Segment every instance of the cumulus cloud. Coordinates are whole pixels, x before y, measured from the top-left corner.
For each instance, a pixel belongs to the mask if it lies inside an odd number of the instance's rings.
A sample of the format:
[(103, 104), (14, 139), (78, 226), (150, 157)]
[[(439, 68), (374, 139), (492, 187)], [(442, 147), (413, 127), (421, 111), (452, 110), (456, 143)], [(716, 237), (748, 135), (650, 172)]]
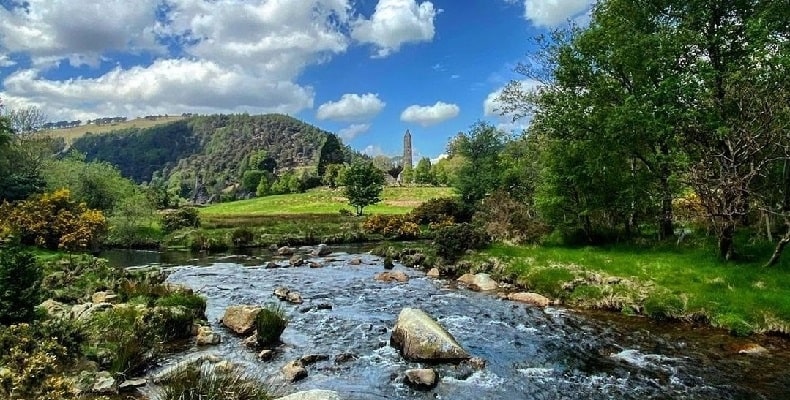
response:
[(156, 11), (159, 0), (108, 0), (99, 2), (92, 0), (27, 0), (26, 5), (8, 8), (0, 7), (0, 47), (11, 53), (22, 52), (30, 54), (36, 64), (63, 58), (71, 60), (73, 64), (96, 63), (100, 55), (106, 51), (119, 50), (141, 51), (146, 50), (160, 51), (164, 48), (156, 42), (156, 33), (158, 26), (156, 19)]
[(375, 57), (385, 57), (399, 50), (403, 44), (431, 41), (435, 33), (434, 20), (438, 12), (429, 0), (418, 4), (416, 0), (379, 0), (374, 13), (369, 19), (360, 18), (353, 22), (351, 37), (360, 42), (374, 44), (378, 49)]
[(376, 116), (385, 107), (386, 103), (379, 99), (378, 94), (367, 93), (362, 95), (356, 94), (344, 94), (340, 100), (334, 102), (330, 101), (319, 106), (316, 115), (318, 119), (325, 120), (327, 119), (341, 121), (364, 121), (369, 120)]
[(192, 112), (209, 113), (226, 111), (295, 113), (302, 109), (312, 107), (313, 95), (312, 88), (305, 88), (289, 81), (274, 82), (248, 73), (240, 69), (227, 68), (210, 61), (202, 60), (171, 59), (158, 61), (147, 67), (117, 68), (97, 78), (81, 78), (64, 81), (54, 81), (43, 78), (34, 70), (25, 70), (13, 74), (5, 80), (5, 92), (3, 96), (10, 106), (45, 105), (47, 114), (52, 118), (84, 119), (112, 115), (138, 116), (150, 114)]
[(350, 140), (368, 131), (371, 126), (370, 124), (353, 124), (349, 126), (338, 131), (338, 135), (342, 138), (346, 140)]
[(460, 109), (456, 104), (448, 104), (440, 101), (431, 106), (425, 106), (413, 105), (406, 108), (401, 114), (400, 119), (405, 122), (418, 124), (425, 127), (435, 125), (453, 118), (459, 115)]
[[(525, 14), (525, 18), (537, 26), (550, 27), (556, 26), (582, 14), (591, 7), (595, 0), (524, 0)], [(505, 0), (512, 3), (514, 0)]]
[(368, 145), (360, 152), (371, 157), (379, 156), (382, 155), (386, 155), (381, 146), (377, 145)]
[(9, 55), (1, 54), (0, 55), (0, 68), (10, 67), (16, 65), (16, 63), (7, 56)]
[(437, 163), (442, 160), (449, 158), (449, 155), (446, 153), (442, 153), (437, 156), (438, 157), (432, 158), (430, 160), (431, 164), (433, 165)]

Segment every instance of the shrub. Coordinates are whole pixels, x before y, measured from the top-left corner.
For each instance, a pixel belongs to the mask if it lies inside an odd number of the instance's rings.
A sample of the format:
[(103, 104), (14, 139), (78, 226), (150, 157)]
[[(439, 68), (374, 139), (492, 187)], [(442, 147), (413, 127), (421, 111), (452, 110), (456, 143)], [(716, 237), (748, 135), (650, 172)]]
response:
[(202, 297), (192, 293), (176, 292), (174, 293), (170, 293), (156, 300), (154, 305), (165, 307), (173, 307), (180, 306), (192, 311), (195, 318), (205, 318), (206, 300)]
[(467, 223), (446, 226), (436, 231), (433, 243), (436, 249), (436, 253), (447, 261), (452, 262), (458, 259), (466, 250), (484, 248), (489, 242), (489, 238), (483, 230)]
[(257, 331), (256, 336), (257, 342), (259, 346), (269, 346), (279, 342), (280, 336), (285, 329), (288, 322), (282, 309), (278, 306), (265, 306), (258, 314), (255, 321)]
[(127, 306), (123, 307), (117, 307), (92, 315), (88, 325), (89, 346), (86, 350), (87, 354), (98, 362), (102, 368), (107, 368), (110, 372), (132, 374), (141, 370), (153, 357), (159, 350), (160, 342), (157, 337), (157, 332), (150, 327), (145, 320), (145, 309), (134, 306)]
[(249, 245), (253, 243), (255, 236), (254, 232), (248, 228), (244, 227), (239, 227), (234, 230), (231, 235), (231, 239), (234, 246), (238, 248), (244, 247)]
[(200, 231), (195, 231), (190, 234), (188, 238), (188, 246), (194, 251), (210, 252), (211, 251), (223, 251), (228, 249), (228, 246), (224, 237), (220, 238), (209, 236), (206, 232)]
[(245, 375), (237, 367), (229, 368), (218, 368), (207, 364), (199, 365), (192, 364), (174, 372), (163, 380), (161, 395), (155, 399), (160, 400), (267, 400), (271, 398), (259, 382)]
[(63, 372), (75, 358), (82, 338), (80, 329), (69, 322), (57, 321), (38, 321), (32, 324), (21, 324), (4, 327), (0, 326), (0, 346), (3, 350), (0, 354), (0, 364), (5, 371), (0, 376), (0, 398), (9, 399), (67, 399), (74, 398), (68, 380), (63, 376)]
[(409, 214), (411, 221), (420, 225), (424, 225), (434, 223), (442, 223), (447, 221), (461, 223), (471, 221), (472, 211), (458, 200), (453, 198), (439, 198), (429, 200), (412, 210)]
[(14, 248), (0, 249), (0, 324), (9, 324), (31, 321), (35, 315), (35, 307), (40, 303), (42, 272), (40, 266), (36, 263), (35, 258), (31, 253)]
[(367, 218), (363, 225), (363, 230), (367, 233), (371, 233), (380, 234), (388, 238), (411, 239), (419, 237), (421, 232), (419, 226), (415, 223), (410, 221), (406, 216), (396, 215), (372, 215)]
[(198, 210), (193, 207), (184, 207), (172, 212), (168, 212), (163, 214), (160, 221), (162, 230), (165, 233), (170, 233), (183, 228), (194, 227), (196, 228), (200, 226), (200, 220)]
[(60, 259), (51, 261), (44, 264), (44, 268), (47, 274), (42, 283), (42, 291), (45, 298), (52, 298), (62, 302), (73, 303), (100, 290), (111, 290), (120, 284), (125, 275), (130, 274), (122, 269), (114, 268), (109, 265), (107, 260), (86, 255), (69, 255)]
[(536, 242), (552, 231), (550, 227), (538, 218), (535, 212), (526, 204), (513, 198), (507, 193), (499, 191), (485, 199), (480, 209), (474, 216), (474, 221), (484, 227), (488, 235), (494, 240), (519, 244)]
[(644, 302), (644, 313), (652, 318), (660, 320), (669, 319), (678, 319), (682, 316), (686, 308), (683, 299), (670, 293), (657, 293), (648, 297)]
[(71, 199), (69, 190), (61, 189), (54, 192), (35, 196), (28, 200), (18, 202), (12, 205), (4, 203), (0, 208), (0, 216), (4, 221), (1, 225), (6, 226), (18, 235), (21, 243), (27, 245), (35, 245), (51, 249), (79, 250), (98, 247), (99, 243), (107, 229), (107, 220), (101, 211), (87, 208), (84, 203), (77, 203)]

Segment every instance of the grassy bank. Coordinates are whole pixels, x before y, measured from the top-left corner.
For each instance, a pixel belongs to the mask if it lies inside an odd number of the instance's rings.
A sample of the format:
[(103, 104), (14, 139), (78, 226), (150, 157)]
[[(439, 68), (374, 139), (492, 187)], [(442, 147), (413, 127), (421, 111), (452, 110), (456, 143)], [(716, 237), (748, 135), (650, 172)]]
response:
[[(670, 244), (647, 247), (628, 245), (604, 247), (520, 246), (511, 246), (499, 244), (474, 256), (475, 264), (519, 285), (561, 301), (565, 304), (587, 307), (617, 310), (627, 313), (644, 314), (657, 319), (674, 319), (704, 322), (741, 334), (774, 332), (790, 334), (790, 264), (786, 261), (776, 267), (768, 269), (760, 267), (765, 258), (755, 256), (739, 263), (725, 263), (718, 260), (709, 246), (681, 247)], [(753, 248), (753, 253), (761, 255), (766, 249)]]

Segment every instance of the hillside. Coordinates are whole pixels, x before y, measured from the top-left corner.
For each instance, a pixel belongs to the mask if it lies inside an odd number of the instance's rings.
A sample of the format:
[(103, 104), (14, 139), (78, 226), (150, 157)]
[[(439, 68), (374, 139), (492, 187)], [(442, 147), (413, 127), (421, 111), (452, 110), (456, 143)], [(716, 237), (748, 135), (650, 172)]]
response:
[[(274, 114), (253, 116), (243, 115), (230, 115), (196, 116), (165, 124), (143, 129), (133, 128), (114, 131), (99, 135), (87, 134), (73, 141), (72, 148), (85, 154), (87, 159), (106, 161), (117, 166), (124, 175), (138, 182), (152, 182), (163, 183), (183, 197), (207, 199), (216, 197), (239, 182), (252, 156), (259, 157), (263, 154), (274, 161), (277, 171), (296, 169), (309, 170), (315, 166), (318, 153), (326, 138), (327, 132), (289, 116)], [(344, 148), (348, 160), (354, 155), (350, 148)]]
[(63, 138), (66, 143), (71, 144), (77, 139), (88, 134), (101, 134), (119, 130), (148, 128), (182, 120), (186, 117), (180, 116), (160, 116), (155, 119), (147, 118), (137, 118), (133, 120), (102, 125), (87, 124), (69, 128), (54, 129), (43, 132), (47, 135), (54, 138)]

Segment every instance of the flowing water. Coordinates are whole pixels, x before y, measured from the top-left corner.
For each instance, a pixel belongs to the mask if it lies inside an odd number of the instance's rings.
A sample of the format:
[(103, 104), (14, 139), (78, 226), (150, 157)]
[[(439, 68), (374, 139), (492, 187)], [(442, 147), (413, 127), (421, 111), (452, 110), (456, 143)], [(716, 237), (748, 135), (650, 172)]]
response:
[[(591, 313), (551, 307), (543, 309), (502, 300), (491, 294), (478, 293), (455, 287), (451, 282), (426, 278), (422, 272), (395, 265), (410, 277), (408, 283), (380, 283), (372, 277), (382, 270), (382, 260), (359, 249), (346, 249), (361, 254), (335, 253), (328, 257), (312, 259), (325, 265), (321, 268), (265, 268), (268, 257), (223, 257), (188, 261), (182, 257), (167, 281), (186, 284), (208, 299), (207, 316), (214, 330), (223, 334), (223, 342), (217, 346), (193, 348), (163, 360), (163, 367), (200, 354), (213, 354), (244, 366), (248, 372), (273, 385), (280, 393), (318, 388), (338, 391), (347, 399), (631, 399), (660, 398), (720, 399), (790, 399), (790, 346), (787, 339), (766, 337), (754, 339), (769, 350), (768, 354), (753, 355), (737, 354), (736, 348), (749, 340), (734, 338), (720, 331), (683, 324), (660, 323), (609, 313)], [(437, 366), (442, 380), (431, 392), (417, 392), (402, 383), (403, 371), (425, 365), (406, 361), (389, 344), (389, 337), (399, 311), (405, 307), (421, 308), (436, 318), (473, 356), (487, 360), (485, 369), (474, 371), (449, 365)], [(276, 303), (273, 290), (280, 285), (300, 292), (306, 303), (299, 305), (282, 304), (290, 320), (274, 359), (263, 362), (217, 322), (228, 305)], [(330, 357), (308, 367), (309, 377), (295, 384), (282, 384), (278, 379), (280, 368), (288, 361), (315, 354)], [(362, 257), (363, 265), (349, 265), (349, 259)], [(335, 361), (337, 355), (353, 355), (349, 360)], [(288, 260), (274, 260), (286, 265)]]

